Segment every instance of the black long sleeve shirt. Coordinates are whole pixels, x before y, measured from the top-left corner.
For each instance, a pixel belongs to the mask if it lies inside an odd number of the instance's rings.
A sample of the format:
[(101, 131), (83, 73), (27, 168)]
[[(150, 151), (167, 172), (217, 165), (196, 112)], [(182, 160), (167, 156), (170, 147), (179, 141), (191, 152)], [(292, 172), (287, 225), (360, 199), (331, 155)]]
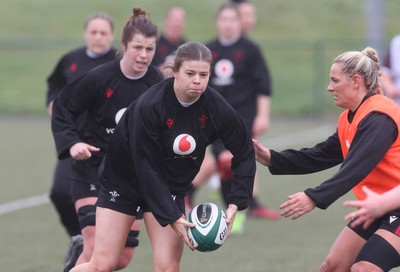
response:
[(325, 209), (335, 201), (349, 191), (370, 173), (389, 149), (397, 137), (398, 131), (395, 122), (385, 114), (377, 112), (371, 112), (365, 119), (360, 122), (358, 129), (345, 160), (343, 157), (337, 132), (324, 141), (311, 148), (306, 148), (299, 150), (288, 149), (279, 153), (271, 150), (271, 167), (269, 167), (271, 174), (306, 174), (316, 172), (327, 169), (342, 163), (339, 171), (330, 178), (315, 188), (309, 188), (305, 190), (305, 193), (316, 202), (317, 207)]
[(173, 88), (173, 79), (168, 79), (163, 82), (154, 86), (128, 108), (109, 144), (101, 177), (101, 182), (103, 186), (118, 182), (118, 188), (122, 188), (120, 194), (126, 193), (129, 189), (124, 188), (133, 188), (128, 198), (137, 203), (145, 202), (161, 225), (165, 226), (183, 216), (172, 199), (170, 195), (185, 195), (192, 185), (192, 181), (198, 172), (204, 157), (207, 146), (217, 138), (221, 138), (227, 149), (231, 151), (233, 155), (232, 165), (233, 179), (232, 190), (228, 197), (230, 203), (237, 205), (240, 210), (244, 209), (248, 206), (252, 193), (255, 170), (254, 149), (249, 135), (242, 120), (227, 102), (213, 89), (208, 88), (196, 102), (188, 107), (183, 107), (176, 98)]

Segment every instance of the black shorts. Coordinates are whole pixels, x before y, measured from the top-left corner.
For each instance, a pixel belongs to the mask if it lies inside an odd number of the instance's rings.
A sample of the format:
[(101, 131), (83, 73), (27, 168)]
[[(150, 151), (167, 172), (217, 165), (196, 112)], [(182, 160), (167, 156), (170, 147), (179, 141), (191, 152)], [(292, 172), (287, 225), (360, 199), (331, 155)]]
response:
[(347, 226), (351, 229), (358, 235), (364, 239), (367, 240), (380, 228), (383, 218), (378, 218), (366, 229), (364, 229), (362, 224), (357, 226), (358, 227), (352, 227), (351, 224), (354, 220), (354, 219), (349, 222)]
[(397, 210), (393, 211), (383, 217), (382, 223), (380, 228), (388, 231), (395, 234), (395, 235), (400, 236), (400, 210)]
[[(96, 205), (100, 207), (106, 208), (129, 215), (134, 216), (138, 218), (142, 218), (142, 214), (146, 212), (150, 212), (144, 201), (134, 201), (131, 195), (125, 191), (108, 189), (104, 186), (101, 186), (98, 198)], [(185, 215), (185, 208), (184, 195), (180, 195), (172, 196), (171, 197), (180, 211)]]
[(395, 234), (400, 237), (400, 210), (396, 210), (387, 214), (382, 217), (375, 220), (368, 229), (364, 229), (362, 225), (360, 225), (354, 228), (350, 226), (353, 220), (349, 221), (348, 227), (352, 229), (355, 232), (361, 237), (367, 240), (379, 229), (383, 229)]
[(98, 196), (100, 189), (100, 185), (96, 184), (91, 184), (84, 182), (83, 182), (75, 180), (72, 181), (71, 190), (72, 198), (73, 202), (74, 202), (80, 199), (90, 197), (98, 197)]

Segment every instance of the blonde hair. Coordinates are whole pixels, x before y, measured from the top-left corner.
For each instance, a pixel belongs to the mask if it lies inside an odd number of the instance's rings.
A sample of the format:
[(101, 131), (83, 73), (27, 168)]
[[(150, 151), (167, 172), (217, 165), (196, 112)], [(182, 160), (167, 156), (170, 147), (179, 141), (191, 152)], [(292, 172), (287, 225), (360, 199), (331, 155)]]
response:
[(351, 77), (356, 74), (361, 76), (364, 80), (366, 86), (370, 94), (379, 93), (381, 92), (381, 87), (379, 78), (380, 74), (380, 66), (378, 54), (376, 50), (370, 47), (366, 47), (363, 51), (349, 51), (342, 54), (336, 57), (333, 61), (333, 63), (339, 63), (343, 64), (343, 72)]

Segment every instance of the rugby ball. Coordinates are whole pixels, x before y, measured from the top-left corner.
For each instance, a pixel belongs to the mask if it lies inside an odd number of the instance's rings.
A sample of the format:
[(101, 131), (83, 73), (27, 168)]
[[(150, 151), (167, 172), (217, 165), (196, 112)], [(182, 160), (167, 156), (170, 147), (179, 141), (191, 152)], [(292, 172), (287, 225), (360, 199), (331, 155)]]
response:
[(194, 224), (196, 226), (193, 228), (188, 228), (188, 236), (190, 241), (196, 250), (203, 252), (208, 252), (213, 251), (217, 249), (226, 241), (228, 230), (225, 213), (224, 214), (223, 210), (213, 203), (203, 203), (194, 207), (189, 214), (188, 221)]

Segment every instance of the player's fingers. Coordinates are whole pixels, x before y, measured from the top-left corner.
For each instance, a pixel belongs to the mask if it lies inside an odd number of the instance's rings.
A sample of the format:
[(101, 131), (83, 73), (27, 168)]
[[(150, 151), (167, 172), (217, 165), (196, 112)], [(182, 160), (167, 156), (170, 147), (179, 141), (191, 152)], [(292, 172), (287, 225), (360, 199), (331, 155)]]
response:
[(292, 205), (296, 204), (296, 200), (292, 200), (294, 199), (290, 200), (289, 200), (285, 202), (278, 207), (281, 209), (283, 209)]
[(87, 144), (87, 148), (89, 151), (96, 152), (100, 151), (100, 148)]
[(190, 249), (190, 250), (194, 251), (195, 249), (193, 245), (190, 241), (188, 236), (186, 234), (183, 238), (184, 242)]
[(366, 229), (368, 229), (371, 224), (372, 224), (374, 220), (370, 219), (368, 219), (368, 221), (367, 219), (363, 225), (363, 228)]
[(300, 217), (306, 213), (303, 211), (301, 211), (296, 213), (290, 218), (293, 220), (294, 220)]
[(360, 206), (360, 202), (358, 201), (345, 201), (344, 204), (344, 206), (348, 207), (352, 207), (359, 208)]

